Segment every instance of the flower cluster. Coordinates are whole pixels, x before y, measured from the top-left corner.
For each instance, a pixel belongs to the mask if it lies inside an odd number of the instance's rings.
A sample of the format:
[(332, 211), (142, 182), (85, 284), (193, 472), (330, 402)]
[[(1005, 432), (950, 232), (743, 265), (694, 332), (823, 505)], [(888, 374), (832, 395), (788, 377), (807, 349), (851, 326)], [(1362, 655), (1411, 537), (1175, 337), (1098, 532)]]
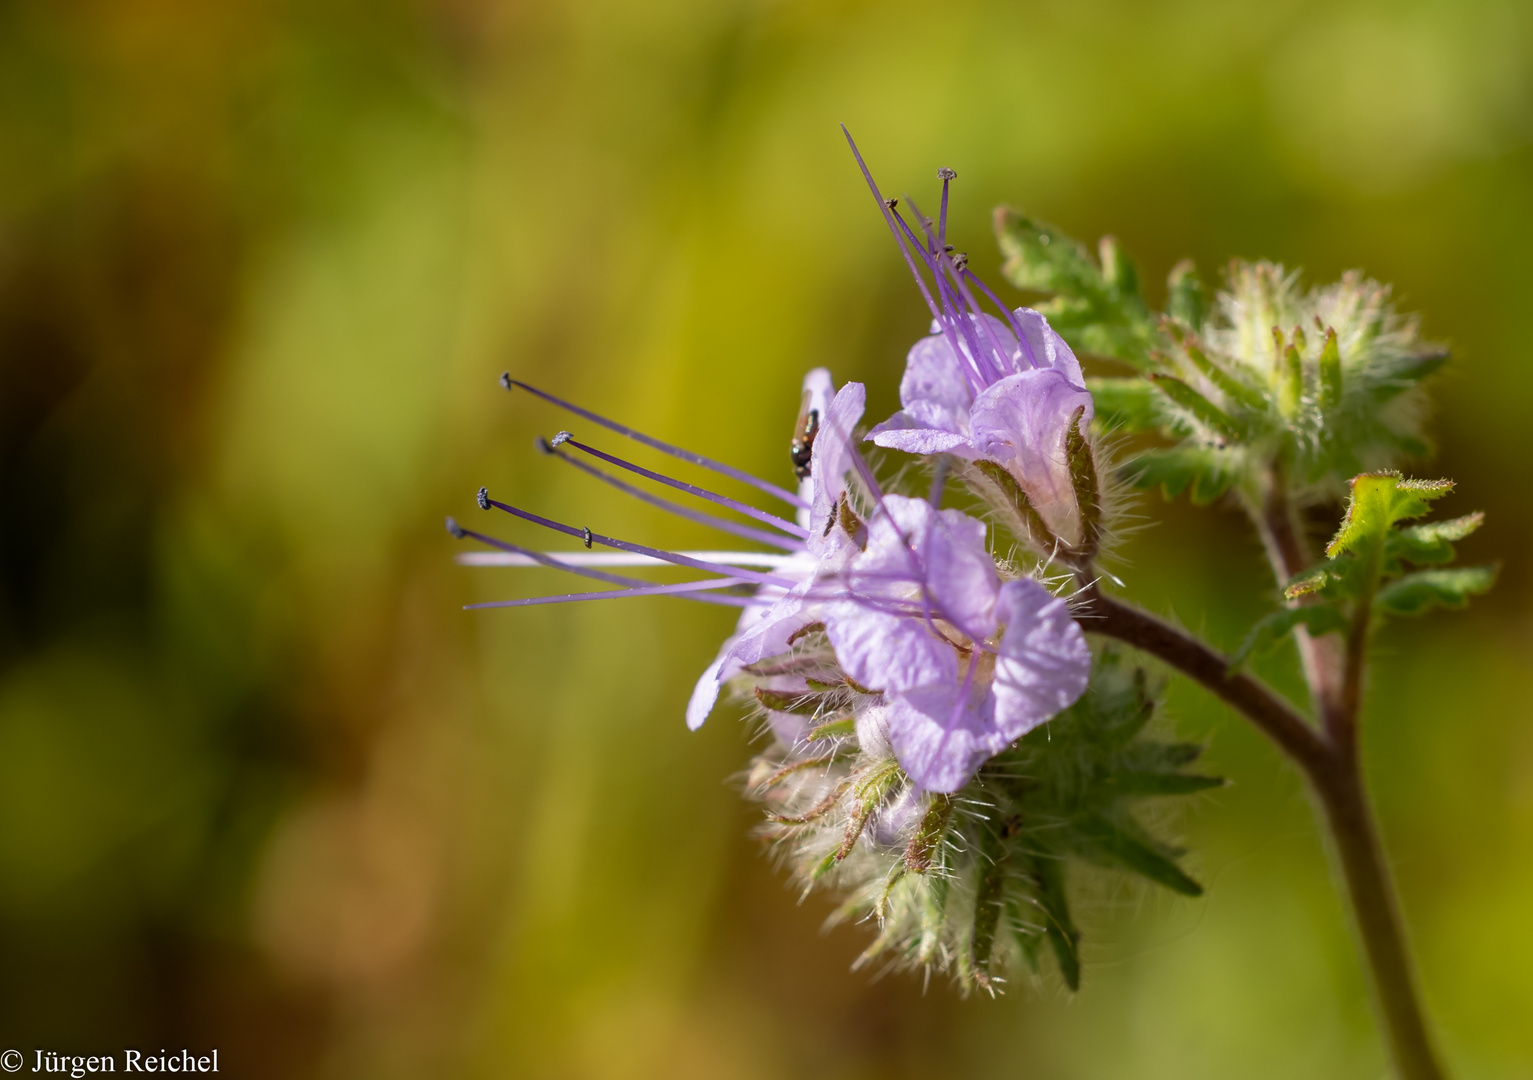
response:
[[(1004, 305), (946, 241), (951, 170), (942, 170), (941, 208), (935, 221), (882, 196), (859, 154), (856, 158), (932, 314), (932, 331), (909, 350), (896, 415), (864, 430), (865, 387), (835, 384), (823, 368), (808, 373), (791, 449), (795, 491), (637, 432), (506, 375), (502, 380), (609, 431), (751, 487), (788, 508), (776, 513), (639, 465), (563, 432), (541, 443), (544, 452), (636, 497), (769, 550), (666, 551), (552, 520), (479, 492), (479, 505), (578, 539), (582, 549), (545, 553), (447, 521), (450, 532), (496, 549), (463, 557), (474, 564), (543, 565), (592, 578), (617, 588), (477, 606), (516, 606), (661, 594), (741, 608), (738, 627), (700, 677), (685, 714), (696, 729), (730, 688), (763, 720), (774, 737), (745, 780), (747, 793), (769, 807), (764, 833), (806, 886), (827, 885), (846, 898), (839, 916), (871, 914), (882, 928), (867, 956), (953, 974), (963, 987), (997, 988), (1012, 960), (1037, 963), (1039, 942), (1049, 940), (1068, 985), (1079, 980), (1078, 937), (1066, 901), (1064, 860), (1075, 858), (1143, 875), (1186, 894), (1198, 889), (1129, 809), (1134, 798), (1194, 791), (1216, 782), (1178, 772), (1197, 750), (1140, 736), (1153, 708), (1142, 672), (1100, 649), (1094, 654), (1063, 590), (1083, 586), (1106, 530), (1090, 425), (1095, 405), (1072, 349), (1037, 310)], [(880, 481), (860, 448), (864, 440), (924, 460), (934, 480), (925, 493), (897, 492)], [(703, 575), (670, 585), (611, 571), (667, 563)], [(983, 517), (944, 504), (950, 476), (959, 479)], [(677, 503), (628, 477), (683, 494), (696, 502)]]

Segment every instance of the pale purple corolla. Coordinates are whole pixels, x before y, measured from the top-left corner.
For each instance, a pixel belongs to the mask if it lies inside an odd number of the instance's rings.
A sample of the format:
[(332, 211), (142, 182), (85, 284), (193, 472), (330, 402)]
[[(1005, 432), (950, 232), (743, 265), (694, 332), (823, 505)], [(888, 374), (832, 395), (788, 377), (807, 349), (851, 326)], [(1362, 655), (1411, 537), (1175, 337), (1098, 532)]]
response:
[(805, 504), (798, 518), (808, 531), (803, 546), (792, 561), (781, 565), (779, 573), (796, 579), (791, 587), (766, 586), (756, 592), (757, 603), (743, 611), (737, 630), (697, 681), (686, 711), (687, 724), (693, 731), (703, 724), (716, 702), (723, 684), (751, 665), (787, 651), (795, 634), (818, 621), (824, 604), (838, 594), (840, 573), (855, 550), (853, 539), (839, 523), (839, 510), (856, 452), (852, 434), (865, 408), (865, 389), (861, 383), (849, 383), (831, 397), (831, 377), (826, 369), (815, 369), (805, 378), (806, 411), (815, 417), (816, 431), (812, 446), (809, 476), (801, 482), (799, 495)]
[(956, 510), (939, 510), (919, 499), (886, 494), (869, 524), (866, 549), (853, 556), (844, 571), (845, 593), (823, 606), (822, 619), (839, 664), (857, 684), (883, 692), (882, 719), (888, 741), (905, 772), (924, 789), (947, 793), (962, 788), (983, 762), (1074, 702), (1086, 689), (1091, 663), (1089, 649), (1066, 604), (1031, 577), (1002, 582), (987, 548), (984, 524)]
[[(900, 389), (902, 409), (868, 434), (876, 444), (920, 455), (949, 454), (971, 460), (987, 459), (1001, 465), (1012, 476), (1053, 535), (1075, 545), (1083, 539), (1066, 442), (1072, 423), (1087, 425), (1093, 417), (1093, 403), (1074, 352), (1038, 312), (1024, 307), (1010, 311), (968, 267), (966, 255), (954, 253), (945, 240), (950, 182), (956, 175), (950, 168), (938, 171), (943, 185), (939, 218), (934, 224), (911, 207), (923, 236), (919, 239), (897, 210), (897, 200), (884, 200), (854, 144), (853, 152), (933, 316), (931, 334), (911, 347)], [(1004, 318), (982, 312), (977, 293), (988, 298)], [(931, 275), (930, 287), (921, 270)]]

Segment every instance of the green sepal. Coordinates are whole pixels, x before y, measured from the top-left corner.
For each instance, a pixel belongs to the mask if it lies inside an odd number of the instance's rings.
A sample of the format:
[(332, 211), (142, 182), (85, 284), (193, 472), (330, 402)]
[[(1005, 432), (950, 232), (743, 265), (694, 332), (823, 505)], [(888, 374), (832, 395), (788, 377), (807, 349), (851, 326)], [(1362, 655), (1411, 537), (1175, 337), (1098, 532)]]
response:
[(778, 691), (756, 686), (753, 692), (759, 703), (768, 710), (799, 715), (816, 715), (827, 702), (827, 696), (819, 693), (794, 691)]
[(1371, 391), (1371, 395), (1377, 402), (1384, 402), (1411, 388), (1439, 370), (1451, 357), (1451, 353), (1443, 348), (1409, 355), (1390, 371), (1388, 378), (1379, 382)]
[(1184, 259), (1173, 267), (1167, 279), (1167, 313), (1174, 319), (1191, 328), (1196, 329), (1202, 326), (1208, 311), (1207, 297), (1200, 277), (1192, 260)]
[(1210, 503), (1224, 494), (1238, 478), (1222, 453), (1214, 448), (1195, 446), (1181, 446), (1166, 449), (1145, 451), (1126, 464), (1121, 474), (1135, 486), (1144, 489), (1160, 488), (1167, 499), (1173, 499), (1189, 488), (1193, 503), (1199, 505)]
[(1167, 795), (1185, 795), (1226, 785), (1224, 778), (1192, 774), (1148, 772), (1125, 772), (1108, 777), (1107, 784), (1124, 795), (1145, 797)]
[(1179, 868), (1171, 858), (1164, 854), (1133, 825), (1126, 821), (1115, 821), (1099, 815), (1076, 822), (1074, 830), (1078, 837), (1085, 842), (1081, 854), (1089, 860), (1111, 868), (1124, 869), (1140, 874), (1183, 895), (1195, 897), (1202, 895), (1203, 887)]
[(1095, 377), (1086, 379), (1087, 389), (1091, 392), (1097, 420), (1108, 430), (1118, 430), (1134, 433), (1159, 430), (1166, 422), (1163, 412), (1163, 397), (1149, 381), (1136, 377)]
[(1303, 625), (1313, 637), (1346, 630), (1348, 623), (1342, 612), (1331, 603), (1319, 603), (1283, 609), (1269, 614), (1255, 624), (1229, 660), (1229, 670), (1233, 672), (1241, 667), (1249, 657), (1266, 652), (1284, 640), (1293, 629)]
[(1066, 436), (1066, 450), (1080, 527), (1079, 549), (1088, 560), (1096, 555), (1102, 534), (1102, 509), (1099, 485), (1092, 448), (1084, 430), (1083, 419), (1085, 406), (1081, 406), (1072, 414)]
[(1056, 545), (1056, 539), (1014, 477), (1000, 463), (987, 459), (978, 459), (973, 464), (992, 484), (999, 488), (1005, 502), (1018, 518), (1012, 529), (1020, 540), (1030, 541), (1043, 551), (1050, 552)]
[(1319, 357), (1320, 402), (1323, 408), (1332, 408), (1341, 401), (1343, 386), (1343, 377), (1337, 337), (1334, 328), (1327, 328), (1325, 341)]
[(1466, 567), (1423, 570), (1405, 575), (1381, 587), (1375, 597), (1375, 609), (1378, 613), (1399, 616), (1417, 616), (1437, 608), (1459, 609), (1466, 606), (1471, 596), (1484, 594), (1493, 586), (1497, 573), (1495, 567)]
[(855, 734), (856, 728), (855, 717), (850, 716), (822, 723), (811, 730), (806, 741), (813, 742), (831, 738), (850, 736)]
[(1077, 992), (1080, 984), (1079, 942), (1081, 936), (1071, 917), (1065, 885), (1063, 860), (1045, 853), (1037, 853), (1030, 858), (1031, 874), (1036, 890), (1036, 898), (1045, 920), (1045, 934), (1051, 945), (1062, 975), (1069, 989)]
[(1196, 343), (1189, 341), (1184, 343), (1183, 350), (1195, 369), (1217, 387), (1230, 402), (1252, 411), (1263, 412), (1268, 408), (1266, 398), (1259, 392), (1214, 360)]
[(1174, 376), (1155, 373), (1147, 376), (1152, 384), (1178, 406), (1185, 410), (1204, 426), (1228, 441), (1237, 441), (1243, 433), (1241, 425), (1233, 418), (1184, 381)]
[(994, 950), (996, 931), (1005, 901), (1004, 892), (1010, 858), (1001, 836), (995, 828), (986, 828), (981, 835), (980, 858), (976, 861), (979, 878), (976, 889), (974, 915), (970, 944), (970, 968), (977, 985), (987, 989), (991, 986), (991, 957)]

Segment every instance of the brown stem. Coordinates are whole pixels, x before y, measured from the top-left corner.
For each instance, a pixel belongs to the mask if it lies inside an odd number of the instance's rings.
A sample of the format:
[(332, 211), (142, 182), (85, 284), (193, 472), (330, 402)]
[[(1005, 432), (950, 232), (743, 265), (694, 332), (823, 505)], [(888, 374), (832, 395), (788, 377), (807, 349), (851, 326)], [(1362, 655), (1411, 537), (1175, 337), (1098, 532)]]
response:
[(1084, 594), (1082, 629), (1121, 640), (1158, 658), (1187, 675), (1243, 713), (1307, 771), (1324, 766), (1328, 751), (1323, 738), (1286, 700), (1247, 673), (1230, 673), (1228, 660), (1200, 640), (1146, 612), (1107, 596), (1094, 586)]
[[(1279, 589), (1310, 566), (1311, 560), (1294, 508), (1288, 497), (1285, 476), (1275, 466), (1267, 476), (1260, 507), (1247, 503), (1247, 511), (1263, 543)], [(1334, 637), (1313, 638), (1304, 626), (1298, 626), (1293, 633), (1307, 684), (1310, 688), (1316, 713), (1328, 729), (1342, 707), (1343, 666)], [(1311, 602), (1313, 598), (1308, 597), (1289, 603), (1298, 604)]]
[(1118, 639), (1156, 657), (1190, 677), (1245, 715), (1301, 767), (1322, 805), (1348, 891), (1391, 1054), (1402, 1080), (1444, 1080), (1425, 1024), (1394, 893), (1363, 785), (1357, 754), (1356, 719), (1366, 648), (1366, 615), (1361, 633), (1355, 630), (1349, 643), (1335, 723), (1328, 712), (1324, 732), (1316, 730), (1282, 697), (1249, 675), (1229, 673), (1227, 659), (1204, 643), (1148, 613), (1107, 596), (1094, 585), (1083, 591), (1082, 629)]
[(1324, 774), (1309, 776), (1325, 812), (1338, 862), (1345, 879), (1356, 924), (1368, 964), (1375, 1001), (1382, 1018), (1391, 1055), (1402, 1080), (1444, 1080), (1445, 1075), (1429, 1035), (1395, 894), (1366, 794), (1357, 755), (1332, 752), (1333, 766)]

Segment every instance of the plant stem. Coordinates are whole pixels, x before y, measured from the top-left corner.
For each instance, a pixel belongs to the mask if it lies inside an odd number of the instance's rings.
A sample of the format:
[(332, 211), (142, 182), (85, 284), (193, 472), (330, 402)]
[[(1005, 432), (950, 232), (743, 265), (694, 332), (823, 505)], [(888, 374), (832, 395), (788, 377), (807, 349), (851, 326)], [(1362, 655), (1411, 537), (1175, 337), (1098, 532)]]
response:
[(1444, 1075), (1428, 1035), (1396, 900), (1363, 784), (1357, 748), (1356, 719), (1366, 648), (1366, 631), (1351, 635), (1339, 688), (1311, 685), (1322, 710), (1324, 729), (1313, 728), (1283, 697), (1250, 675), (1229, 672), (1227, 659), (1200, 640), (1146, 612), (1104, 595), (1094, 584), (1083, 592), (1082, 628), (1117, 639), (1158, 658), (1204, 686), (1247, 717), (1301, 767), (1322, 806), (1351, 903), (1391, 1055), (1401, 1080), (1443, 1080)]

